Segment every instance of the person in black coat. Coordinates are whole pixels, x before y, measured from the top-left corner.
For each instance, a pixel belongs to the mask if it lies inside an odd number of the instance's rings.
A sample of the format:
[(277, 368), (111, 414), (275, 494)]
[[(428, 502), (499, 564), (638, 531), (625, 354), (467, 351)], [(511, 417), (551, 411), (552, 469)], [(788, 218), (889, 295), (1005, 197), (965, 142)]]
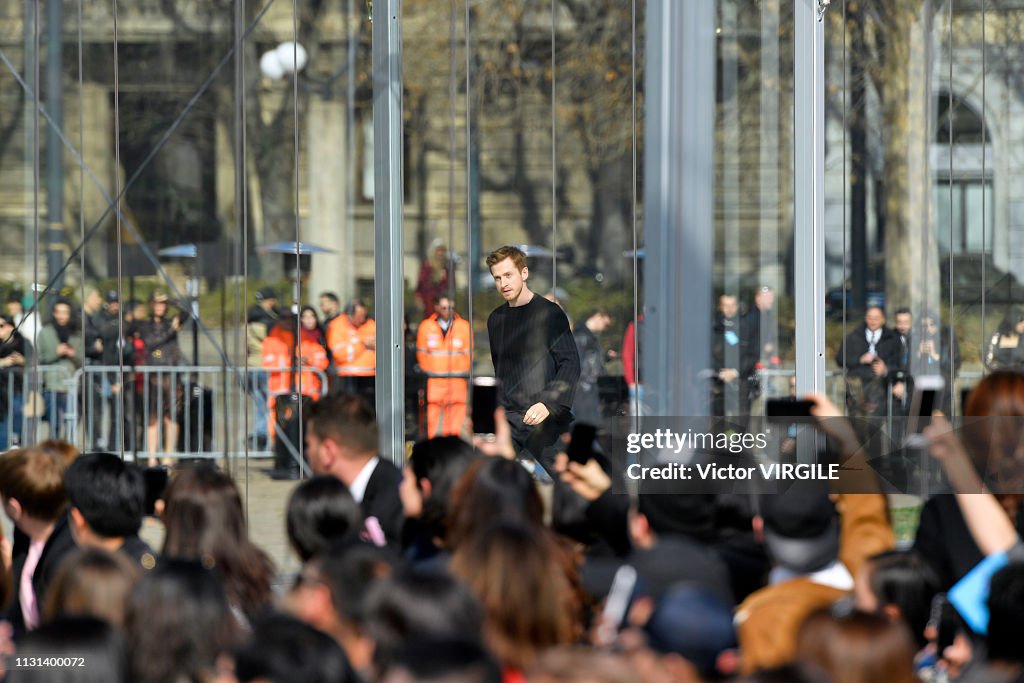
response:
[(898, 335), (893, 331), (885, 327), (885, 313), (881, 307), (871, 305), (865, 313), (865, 322), (848, 334), (835, 359), (837, 364), (846, 370), (847, 400), (848, 413), (852, 416), (884, 416), (887, 412), (890, 370), (899, 367), (901, 346)]
[(338, 394), (323, 398), (311, 406), (305, 431), (306, 441), (306, 457), (314, 473), (335, 476), (345, 484), (362, 511), (364, 519), (364, 538), (377, 545), (393, 544), (397, 547), (400, 542), (404, 515), (399, 491), (403, 473), (393, 464), (378, 456), (379, 433), (372, 409), (361, 397), (353, 394)]
[(593, 309), (575, 328), (573, 332), (580, 361), (580, 375), (572, 408), (576, 420), (599, 427), (603, 426), (603, 419), (598, 382), (600, 377), (605, 374), (604, 369), (608, 354), (601, 344), (599, 337), (608, 327), (613, 320), (606, 309)]
[(759, 358), (759, 348), (755, 330), (751, 330), (739, 315), (738, 298), (731, 294), (722, 294), (719, 298), (719, 310), (713, 322), (712, 335), (712, 360), (715, 373), (712, 383), (711, 401), (713, 416), (730, 416), (741, 419), (749, 416), (751, 403), (758, 393), (758, 378), (756, 368)]

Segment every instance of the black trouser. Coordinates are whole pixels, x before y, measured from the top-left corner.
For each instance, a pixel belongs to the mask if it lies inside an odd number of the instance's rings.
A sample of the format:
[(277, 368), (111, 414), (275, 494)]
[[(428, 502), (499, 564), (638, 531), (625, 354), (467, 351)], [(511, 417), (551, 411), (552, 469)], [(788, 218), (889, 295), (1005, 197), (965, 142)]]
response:
[(561, 435), (569, 431), (573, 420), (572, 414), (558, 417), (551, 415), (538, 425), (525, 425), (523, 421), (524, 413), (506, 409), (506, 416), (512, 432), (512, 440), (516, 449), (517, 457), (527, 459), (532, 458), (539, 462), (549, 473), (554, 473), (554, 458), (564, 446), (560, 439)]

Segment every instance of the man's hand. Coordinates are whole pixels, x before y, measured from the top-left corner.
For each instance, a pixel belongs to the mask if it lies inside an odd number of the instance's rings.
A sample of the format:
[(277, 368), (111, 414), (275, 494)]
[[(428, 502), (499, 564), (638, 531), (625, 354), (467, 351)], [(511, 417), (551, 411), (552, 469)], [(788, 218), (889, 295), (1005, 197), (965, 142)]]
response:
[(175, 331), (179, 331), (181, 324), (181, 319), (179, 316), (175, 316), (172, 320), (172, 329)]
[(736, 380), (739, 376), (738, 370), (730, 368), (726, 368), (719, 371), (718, 375), (720, 380), (726, 383), (729, 383)]
[(566, 453), (559, 453), (555, 460), (555, 471), (559, 473), (561, 480), (575, 492), (587, 501), (595, 500), (611, 487), (611, 480), (597, 461), (592, 458), (584, 465), (570, 461)]
[(859, 360), (859, 363), (863, 365), (868, 365), (872, 364), (876, 357), (876, 355), (869, 352), (862, 355)]
[(880, 377), (887, 374), (888, 370), (886, 363), (877, 357), (872, 363), (872, 369), (875, 375)]
[(905, 384), (902, 382), (895, 382), (892, 387), (892, 394), (893, 398), (898, 400), (903, 398), (905, 393)]
[(548, 409), (543, 403), (539, 402), (531, 406), (525, 413), (523, 421), (525, 425), (537, 425), (544, 421), (550, 414)]

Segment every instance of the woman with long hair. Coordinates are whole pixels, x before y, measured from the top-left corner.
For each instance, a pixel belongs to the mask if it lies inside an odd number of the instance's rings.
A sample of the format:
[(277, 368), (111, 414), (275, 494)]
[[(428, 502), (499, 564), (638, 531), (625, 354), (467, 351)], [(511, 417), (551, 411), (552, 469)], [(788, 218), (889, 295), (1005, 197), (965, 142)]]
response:
[(223, 583), (229, 600), (237, 615), (250, 619), (269, 605), (271, 598), (271, 584), (274, 568), (270, 558), (249, 540), (240, 493), (233, 481), (211, 464), (203, 463), (183, 470), (174, 477), (166, 492), (163, 519), (166, 529), (163, 556), (198, 560), (213, 570)]
[(452, 490), (448, 517), (446, 547), (455, 552), (463, 544), (469, 542), (498, 523), (510, 523), (530, 529), (546, 530), (543, 524), (543, 503), (532, 478), (518, 462), (502, 458), (491, 457), (474, 460), (467, 468)]
[(575, 585), (577, 576), (566, 565), (564, 553), (552, 534), (506, 523), (494, 527), (456, 548), (451, 564), (451, 573), (468, 585), (482, 605), (484, 614), (484, 640), (507, 671), (520, 671), (534, 664), (541, 654), (552, 648), (573, 643), (580, 634), (580, 600)]

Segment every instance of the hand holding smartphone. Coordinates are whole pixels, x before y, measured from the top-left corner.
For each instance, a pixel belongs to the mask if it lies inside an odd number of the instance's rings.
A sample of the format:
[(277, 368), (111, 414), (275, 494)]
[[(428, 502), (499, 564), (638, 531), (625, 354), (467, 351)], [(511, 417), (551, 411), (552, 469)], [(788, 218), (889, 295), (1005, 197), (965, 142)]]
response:
[(914, 392), (911, 399), (907, 425), (907, 445), (916, 447), (926, 445), (926, 441), (921, 433), (930, 423), (933, 412), (942, 405), (942, 393), (945, 387), (945, 381), (943, 377), (936, 375), (928, 375), (914, 378)]
[(494, 415), (497, 405), (497, 391), (498, 387), (496, 378), (490, 377), (478, 377), (473, 379), (472, 396), (472, 410), (471, 415), (474, 434), (494, 434), (496, 430)]
[(795, 418), (812, 418), (811, 410), (815, 406), (814, 402), (806, 399), (791, 398), (782, 398), (770, 399), (766, 402), (765, 407), (766, 417), (769, 422), (776, 422), (789, 423)]
[(566, 451), (570, 461), (585, 465), (593, 456), (593, 446), (594, 440), (597, 434), (597, 428), (593, 425), (581, 422), (577, 422), (573, 428), (569, 445)]

